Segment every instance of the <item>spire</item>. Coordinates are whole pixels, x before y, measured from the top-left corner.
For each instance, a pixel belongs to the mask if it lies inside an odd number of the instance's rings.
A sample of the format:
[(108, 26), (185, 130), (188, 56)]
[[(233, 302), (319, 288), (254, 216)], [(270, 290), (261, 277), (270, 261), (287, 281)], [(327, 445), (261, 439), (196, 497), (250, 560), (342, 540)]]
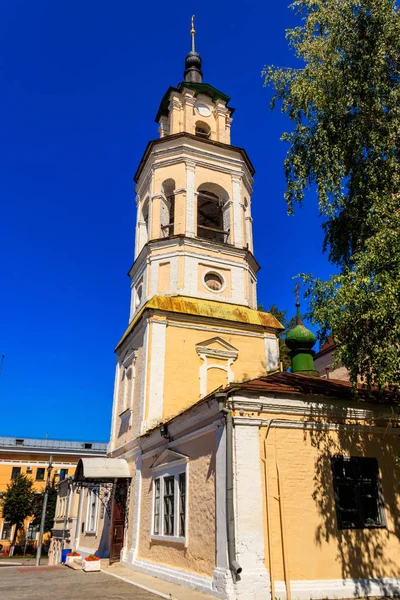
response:
[(316, 341), (315, 334), (303, 325), (300, 309), (299, 293), (300, 287), (297, 282), (294, 290), (296, 298), (296, 325), (287, 335), (285, 340), (286, 346), (290, 349), (291, 367), (291, 372), (301, 374), (318, 376), (320, 374), (314, 368), (313, 357), (315, 353), (312, 348)]
[(190, 35), (191, 33), (191, 50), (187, 56), (185, 60), (185, 67), (184, 78), (186, 82), (197, 83), (202, 83), (202, 76), (203, 74), (201, 70), (202, 62), (200, 55), (196, 52), (195, 47), (195, 36), (196, 32), (194, 26), (194, 21), (195, 17), (193, 14), (192, 18)]

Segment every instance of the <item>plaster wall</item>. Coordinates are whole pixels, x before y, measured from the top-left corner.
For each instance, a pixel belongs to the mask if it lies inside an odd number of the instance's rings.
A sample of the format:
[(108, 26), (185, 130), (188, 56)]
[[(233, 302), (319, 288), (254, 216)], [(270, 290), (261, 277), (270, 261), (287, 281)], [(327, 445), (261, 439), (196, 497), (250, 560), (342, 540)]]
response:
[(233, 381), (243, 381), (266, 373), (265, 343), (261, 333), (257, 338), (242, 332), (232, 333), (232, 329), (219, 328), (218, 334), (204, 324), (198, 329), (191, 328), (189, 324), (179, 323), (180, 327), (175, 327), (170, 321), (166, 331), (166, 343), (165, 362), (163, 419), (171, 417), (187, 407), (200, 397), (200, 385), (201, 369), (203, 362), (196, 350), (196, 345), (217, 335), (238, 350), (238, 356), (231, 366), (233, 373)]
[[(289, 576), (290, 580), (327, 580), (387, 578), (399, 578), (400, 544), (400, 488), (393, 474), (397, 471), (396, 458), (400, 451), (400, 442), (397, 435), (385, 435), (383, 427), (379, 434), (367, 424), (356, 430), (352, 429), (337, 431), (271, 428), (267, 440), (267, 470), (269, 494), (273, 573), (276, 580), (284, 581), (283, 554), (283, 538), (285, 534)], [(336, 455), (377, 457), (380, 472), (387, 525), (386, 529), (339, 530), (337, 526), (330, 457)], [(265, 493), (265, 470), (261, 461), (263, 477), (265, 557), (268, 569), (268, 553)], [(283, 518), (286, 534), (282, 533), (277, 474), (278, 467), (280, 476)], [(260, 458), (264, 455), (263, 442), (266, 429), (260, 428)], [(279, 420), (280, 415), (269, 415)], [(325, 592), (322, 584), (319, 593)], [(332, 594), (340, 593), (339, 587)], [(326, 597), (326, 593), (315, 597)]]
[(186, 546), (182, 543), (151, 540), (152, 498), (152, 472), (151, 468), (154, 458), (143, 460), (142, 473), (142, 484), (138, 559), (169, 566), (207, 576), (212, 577), (215, 564), (215, 461), (216, 445), (215, 432), (211, 432), (206, 435), (173, 448), (189, 457), (188, 470), (188, 493), (189, 503), (187, 519), (188, 533)]

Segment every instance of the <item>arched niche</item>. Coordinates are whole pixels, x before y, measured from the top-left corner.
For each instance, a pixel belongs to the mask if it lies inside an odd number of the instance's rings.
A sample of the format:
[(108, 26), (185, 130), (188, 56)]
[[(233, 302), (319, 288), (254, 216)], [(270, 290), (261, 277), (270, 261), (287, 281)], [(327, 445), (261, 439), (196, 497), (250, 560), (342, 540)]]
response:
[(169, 178), (162, 183), (162, 197), (160, 211), (160, 217), (161, 233), (162, 237), (167, 237), (174, 235), (175, 207), (175, 198), (174, 193), (176, 186), (175, 179)]

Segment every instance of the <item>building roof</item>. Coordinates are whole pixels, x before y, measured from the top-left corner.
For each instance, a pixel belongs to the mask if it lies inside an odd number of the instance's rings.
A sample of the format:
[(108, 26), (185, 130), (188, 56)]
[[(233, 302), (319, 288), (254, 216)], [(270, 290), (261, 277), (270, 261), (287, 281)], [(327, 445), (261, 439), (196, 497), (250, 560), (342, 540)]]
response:
[(226, 320), (238, 323), (244, 323), (274, 329), (280, 331), (284, 329), (280, 322), (270, 313), (251, 309), (246, 306), (217, 301), (181, 296), (153, 296), (143, 307), (132, 321), (115, 349), (117, 350), (130, 333), (137, 322), (146, 310), (158, 310), (180, 314), (193, 315), (217, 319)]
[[(351, 382), (347, 381), (330, 379), (324, 379), (319, 377), (285, 372), (279, 373), (264, 376), (240, 383), (234, 383), (223, 389), (223, 392), (238, 391), (262, 394), (262, 392), (275, 393), (282, 393), (315, 396), (325, 396), (335, 398), (342, 400), (350, 400), (354, 401), (355, 397)], [(382, 394), (376, 389), (369, 391), (361, 383), (357, 387), (357, 399), (368, 402), (387, 403), (396, 403), (397, 394), (393, 392), (386, 391)]]
[(94, 454), (99, 455), (107, 453), (107, 442), (101, 442), (79, 441), (33, 438), (21, 437), (17, 438), (4, 436), (0, 438), (0, 451), (25, 452), (55, 453), (64, 454)]

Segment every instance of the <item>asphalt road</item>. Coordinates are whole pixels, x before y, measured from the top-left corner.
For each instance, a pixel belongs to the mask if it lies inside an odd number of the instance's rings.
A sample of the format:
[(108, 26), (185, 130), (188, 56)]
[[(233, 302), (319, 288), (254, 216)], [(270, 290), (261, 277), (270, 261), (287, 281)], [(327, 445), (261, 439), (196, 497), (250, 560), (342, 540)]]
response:
[(82, 571), (74, 570), (64, 566), (50, 567), (5, 567), (0, 569), (0, 598), (10, 600), (116, 600), (160, 600), (159, 596), (145, 591), (135, 586), (100, 572), (86, 573)]

